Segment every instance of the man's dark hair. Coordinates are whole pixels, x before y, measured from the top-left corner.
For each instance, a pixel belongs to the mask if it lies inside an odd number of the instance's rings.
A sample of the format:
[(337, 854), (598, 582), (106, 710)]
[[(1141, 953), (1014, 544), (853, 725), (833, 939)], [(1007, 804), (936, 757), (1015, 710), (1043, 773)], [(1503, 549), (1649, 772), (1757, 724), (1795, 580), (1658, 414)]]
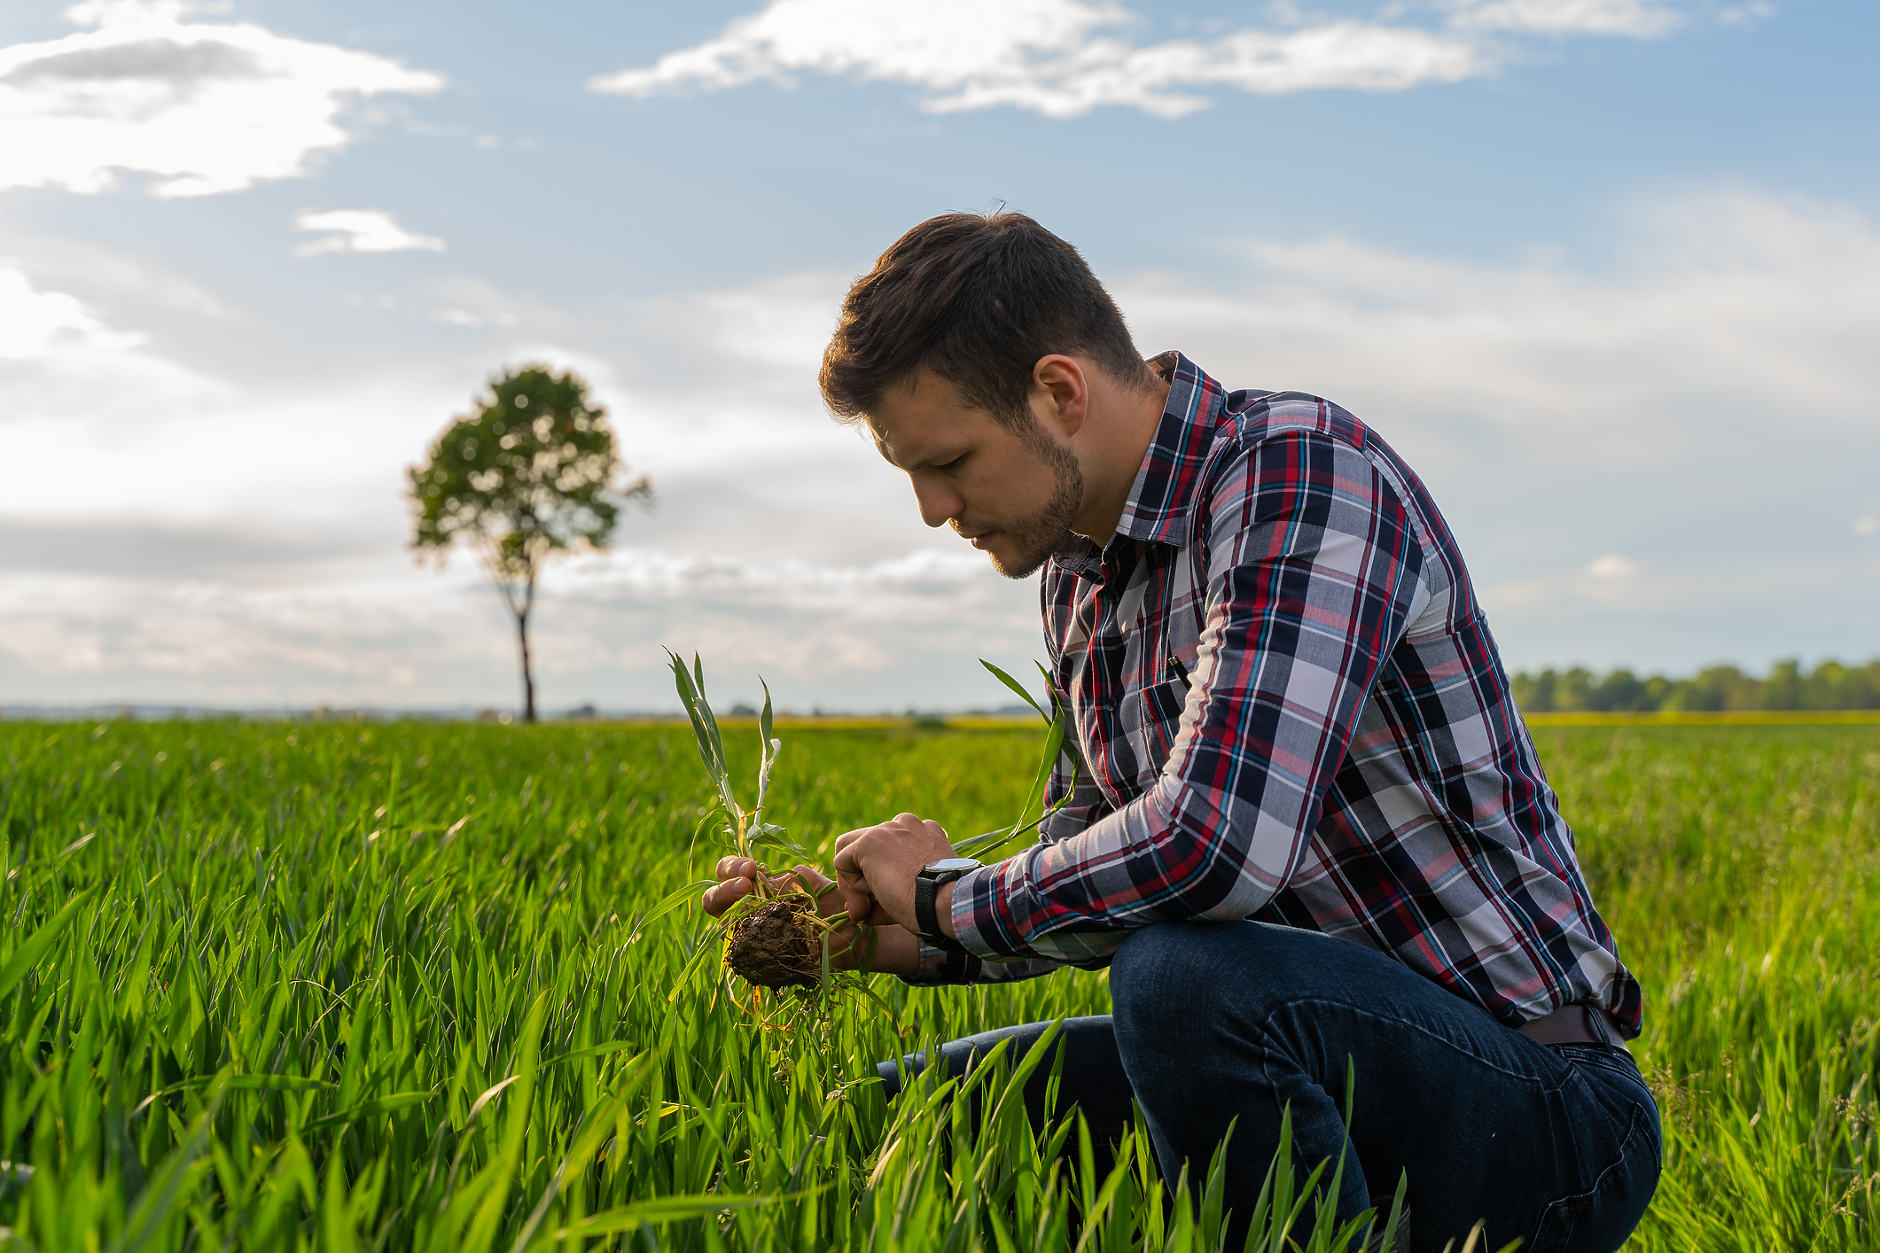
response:
[(824, 355), (819, 381), (826, 404), (839, 420), (850, 423), (869, 413), (887, 390), (928, 369), (952, 382), (966, 404), (989, 412), (998, 422), (1023, 434), (1032, 428), (1027, 399), (1034, 364), (1048, 354), (1078, 355), (1093, 361), (1115, 381), (1148, 387), (1154, 380), (1134, 345), (1122, 315), (1075, 248), (1021, 213), (949, 213), (922, 222), (896, 241), (850, 289), (842, 305), (838, 327)]

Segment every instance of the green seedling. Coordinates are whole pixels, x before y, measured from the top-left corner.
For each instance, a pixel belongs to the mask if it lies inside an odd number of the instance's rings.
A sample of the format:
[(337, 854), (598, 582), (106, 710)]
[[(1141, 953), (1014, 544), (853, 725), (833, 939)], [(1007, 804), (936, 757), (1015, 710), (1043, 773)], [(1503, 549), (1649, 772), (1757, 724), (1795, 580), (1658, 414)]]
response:
[[(773, 733), (773, 705), (767, 686), (758, 725), (761, 739), (755, 805), (747, 809), (739, 802), (732, 782), (720, 728), (706, 696), (702, 662), (696, 655), (689, 670), (682, 658), (669, 652), (677, 691), (692, 724), (700, 756), (726, 819), (723, 832), (734, 855), (758, 861), (753, 891), (726, 912), (720, 923), (723, 965), (757, 989), (805, 989), (819, 1002), (834, 990), (830, 956), (845, 953), (852, 941), (872, 950), (874, 937), (867, 924), (853, 924), (853, 936), (841, 934), (852, 925), (846, 910), (821, 916), (817, 897), (792, 874), (774, 872), (764, 859), (767, 852), (784, 853), (803, 861), (811, 855), (780, 826), (764, 819), (771, 777), (783, 745)], [(762, 1022), (771, 1021), (754, 998), (750, 1007)]]
[[(878, 939), (874, 927), (852, 919), (845, 909), (823, 914), (818, 900), (835, 889), (832, 883), (812, 892), (795, 874), (775, 871), (763, 860), (767, 852), (783, 853), (803, 862), (812, 854), (769, 819), (766, 811), (771, 776), (783, 746), (774, 733), (772, 701), (766, 683), (758, 727), (761, 741), (755, 805), (746, 810), (736, 796), (717, 720), (706, 697), (702, 662), (696, 654), (690, 667), (669, 650), (676, 690), (692, 724), (700, 756), (726, 819), (722, 831), (733, 853), (758, 861), (753, 891), (726, 912), (719, 926), (723, 966), (753, 988), (749, 998), (734, 998), (766, 1026), (788, 1025), (762, 1006), (760, 989), (796, 992), (795, 1004), (810, 1007), (813, 1018), (825, 1019), (832, 998), (848, 986), (867, 992), (865, 977), (870, 971)], [(984, 667), (1040, 714), (1048, 728), (1043, 755), (1025, 803), (1013, 824), (959, 842), (961, 855), (985, 856), (1031, 833), (1070, 798), (1071, 787), (1054, 807), (1043, 808), (1042, 799), (1060, 754), (1071, 762), (1073, 787), (1082, 762), (1067, 736), (1068, 708), (1045, 670), (1046, 703), (1041, 703), (1001, 668), (982, 660)], [(832, 960), (854, 949), (859, 979), (833, 968)]]
[[(1024, 835), (1034, 832), (1044, 820), (1064, 807), (1075, 793), (1076, 785), (1085, 768), (1074, 738), (1069, 735), (1070, 706), (1043, 665), (1037, 667), (1044, 681), (1048, 709), (1011, 676), (995, 664), (981, 659), (980, 664), (1037, 712), (1047, 725), (1047, 734), (1039, 765), (1029, 792), (1018, 817), (1010, 827), (984, 833), (956, 843), (956, 850), (963, 856), (986, 859)], [(1025, 816), (1041, 804), (1060, 755), (1070, 764), (1072, 776), (1063, 794), (1055, 804), (1028, 821)]]

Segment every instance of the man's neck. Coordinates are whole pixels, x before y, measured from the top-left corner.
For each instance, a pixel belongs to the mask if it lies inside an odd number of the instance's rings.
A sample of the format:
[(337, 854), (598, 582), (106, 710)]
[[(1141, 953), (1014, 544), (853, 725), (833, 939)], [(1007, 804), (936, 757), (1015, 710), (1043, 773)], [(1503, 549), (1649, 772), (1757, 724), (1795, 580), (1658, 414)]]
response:
[(1089, 372), (1091, 413), (1086, 432), (1087, 443), (1081, 460), (1085, 481), (1084, 503), (1070, 529), (1103, 548), (1116, 532), (1143, 461), (1159, 427), (1169, 391), (1167, 381), (1159, 379), (1148, 388), (1120, 385), (1098, 369)]

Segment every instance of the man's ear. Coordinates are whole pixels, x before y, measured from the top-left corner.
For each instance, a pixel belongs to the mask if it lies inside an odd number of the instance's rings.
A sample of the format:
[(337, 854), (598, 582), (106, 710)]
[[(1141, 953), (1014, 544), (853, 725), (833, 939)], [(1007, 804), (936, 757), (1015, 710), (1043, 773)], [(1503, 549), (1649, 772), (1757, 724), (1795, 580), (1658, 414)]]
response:
[(1034, 366), (1030, 390), (1032, 407), (1039, 420), (1060, 435), (1067, 437), (1077, 435), (1088, 416), (1090, 395), (1087, 377), (1083, 368), (1074, 358), (1060, 354), (1051, 354), (1040, 358)]

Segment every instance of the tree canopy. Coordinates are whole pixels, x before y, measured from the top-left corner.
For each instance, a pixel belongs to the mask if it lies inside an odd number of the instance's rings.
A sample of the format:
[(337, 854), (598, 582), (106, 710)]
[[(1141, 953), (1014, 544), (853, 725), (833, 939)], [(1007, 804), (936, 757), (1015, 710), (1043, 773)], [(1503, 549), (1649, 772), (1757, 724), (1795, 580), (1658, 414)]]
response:
[(1642, 678), (1629, 669), (1619, 668), (1601, 677), (1580, 666), (1559, 673), (1550, 667), (1536, 674), (1521, 672), (1512, 675), (1510, 689), (1523, 712), (1613, 712), (1880, 709), (1880, 658), (1856, 667), (1829, 659), (1806, 671), (1796, 659), (1777, 662), (1766, 678), (1756, 678), (1731, 665), (1708, 667), (1691, 678), (1673, 678), (1658, 674)]

